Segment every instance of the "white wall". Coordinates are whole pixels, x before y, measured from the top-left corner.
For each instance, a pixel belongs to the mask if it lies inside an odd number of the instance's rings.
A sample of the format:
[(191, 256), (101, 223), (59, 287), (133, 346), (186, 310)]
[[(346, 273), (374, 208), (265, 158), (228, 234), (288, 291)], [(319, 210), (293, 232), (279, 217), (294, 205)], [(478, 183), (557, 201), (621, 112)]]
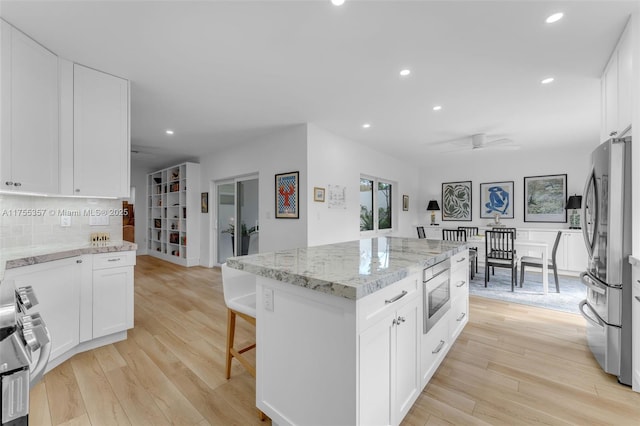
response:
[(153, 171), (142, 166), (138, 166), (133, 162), (131, 172), (131, 186), (135, 188), (134, 213), (135, 211), (135, 240), (138, 246), (137, 255), (143, 255), (148, 253), (147, 244), (147, 218), (148, 214), (147, 197), (147, 174)]
[[(307, 243), (307, 214), (305, 201), (307, 197), (307, 126), (303, 124), (290, 127), (262, 137), (257, 140), (206, 156), (200, 158), (201, 172), (201, 192), (210, 191), (210, 203), (216, 199), (212, 182), (246, 175), (259, 174), (260, 243), (260, 251), (265, 252), (298, 247), (305, 247)], [(275, 174), (300, 171), (300, 219), (275, 219)], [(210, 231), (215, 224), (215, 204), (211, 204), (208, 214), (201, 214), (201, 264), (205, 266), (213, 266), (211, 252), (215, 248), (210, 239)]]
[(640, 141), (637, 139), (640, 135), (640, 103), (640, 13), (635, 13), (631, 19), (631, 38), (633, 45), (633, 59), (632, 63), (634, 80), (633, 82), (632, 105), (633, 116), (632, 121), (632, 129), (636, 129), (635, 133), (635, 137), (632, 143), (632, 180), (634, 183), (632, 186), (632, 207), (633, 205), (632, 224), (633, 234), (632, 251), (635, 256), (640, 258)]
[(514, 181), (514, 219), (501, 219), (501, 222), (509, 226), (529, 228), (568, 228), (569, 223), (546, 223), (524, 222), (524, 177), (554, 174), (567, 174), (567, 185), (568, 195), (582, 195), (590, 161), (590, 154), (599, 142), (599, 135), (594, 135), (593, 141), (586, 141), (580, 146), (558, 148), (551, 151), (547, 150), (529, 151), (519, 150), (513, 151), (490, 149), (458, 152), (439, 159), (425, 159), (425, 164), (420, 171), (420, 210), (419, 223), (425, 225), (430, 224), (430, 212), (425, 211), (429, 200), (436, 199), (442, 209), (441, 194), (441, 186), (443, 182), (462, 181), (472, 181), (472, 222), (441, 221), (441, 212), (436, 212), (436, 221), (441, 227), (474, 226), (486, 226), (492, 219), (480, 219), (480, 208), (479, 189), (480, 183), (507, 181)]
[[(419, 209), (418, 200), (418, 168), (407, 163), (384, 154), (376, 152), (365, 146), (328, 132), (313, 124), (308, 124), (308, 187), (307, 208), (309, 213), (308, 222), (308, 245), (312, 246), (360, 239), (360, 218), (359, 185), (360, 175), (363, 174), (395, 182), (392, 192), (394, 209), (392, 214), (394, 230), (393, 235), (402, 236), (414, 236)], [(330, 209), (327, 202), (313, 202), (313, 187), (327, 188), (329, 184), (346, 186), (346, 209)], [(410, 195), (409, 211), (402, 211), (402, 194)], [(325, 190), (325, 199), (328, 194)]]

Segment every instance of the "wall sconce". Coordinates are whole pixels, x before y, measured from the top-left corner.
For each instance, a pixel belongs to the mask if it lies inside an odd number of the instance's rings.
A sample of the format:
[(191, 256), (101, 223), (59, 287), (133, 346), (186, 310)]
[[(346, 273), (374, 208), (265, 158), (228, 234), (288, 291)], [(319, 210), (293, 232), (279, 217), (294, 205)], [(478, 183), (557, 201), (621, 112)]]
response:
[(572, 209), (570, 217), (570, 229), (581, 229), (580, 222), (580, 216), (576, 210), (581, 209), (582, 196), (574, 195), (570, 196), (565, 207), (566, 210)]
[(435, 212), (440, 210), (440, 208), (437, 201), (435, 200), (430, 200), (429, 202), (426, 210), (431, 212), (431, 226), (435, 226), (439, 225), (435, 222)]

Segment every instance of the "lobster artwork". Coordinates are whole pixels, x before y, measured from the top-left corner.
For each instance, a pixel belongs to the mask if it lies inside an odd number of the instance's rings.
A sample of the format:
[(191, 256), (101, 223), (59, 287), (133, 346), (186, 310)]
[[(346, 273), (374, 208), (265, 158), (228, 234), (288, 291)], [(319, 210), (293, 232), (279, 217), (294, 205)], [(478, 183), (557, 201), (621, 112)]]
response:
[(290, 204), (289, 197), (295, 194), (295, 188), (293, 184), (289, 184), (288, 189), (285, 190), (285, 186), (284, 185), (280, 185), (279, 189), (279, 193), (283, 198), (284, 196), (283, 206), (286, 207), (290, 207)]

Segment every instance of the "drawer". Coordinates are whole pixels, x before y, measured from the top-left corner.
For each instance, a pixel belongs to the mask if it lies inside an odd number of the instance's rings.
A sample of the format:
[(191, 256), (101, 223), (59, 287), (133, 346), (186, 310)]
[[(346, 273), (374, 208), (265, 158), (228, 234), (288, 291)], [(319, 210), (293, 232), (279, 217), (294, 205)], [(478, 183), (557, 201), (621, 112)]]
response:
[(357, 301), (357, 306), (359, 330), (362, 331), (377, 322), (377, 320), (396, 310), (407, 302), (418, 296), (419, 283), (419, 274), (414, 274), (376, 292)]
[(445, 317), (441, 318), (437, 324), (426, 334), (421, 334), (421, 384), (423, 388), (433, 375), (445, 355), (448, 351), (451, 344), (451, 340), (449, 332), (449, 319), (451, 314), (451, 310)]
[(468, 321), (468, 296), (455, 298), (452, 302), (450, 311), (449, 324), (449, 335), (451, 336), (451, 340), (454, 341), (460, 333)]
[(450, 263), (450, 267), (452, 271), (460, 269), (467, 269), (469, 261), (469, 254), (467, 249), (460, 252), (451, 257)]
[(451, 271), (450, 279), (451, 287), (451, 298), (454, 299), (464, 295), (465, 297), (468, 295), (469, 287), (469, 272), (468, 267), (464, 268), (458, 268)]
[(136, 251), (126, 251), (124, 252), (118, 252), (95, 254), (93, 256), (93, 269), (96, 270), (101, 269), (118, 267), (125, 266), (134, 266), (136, 263)]

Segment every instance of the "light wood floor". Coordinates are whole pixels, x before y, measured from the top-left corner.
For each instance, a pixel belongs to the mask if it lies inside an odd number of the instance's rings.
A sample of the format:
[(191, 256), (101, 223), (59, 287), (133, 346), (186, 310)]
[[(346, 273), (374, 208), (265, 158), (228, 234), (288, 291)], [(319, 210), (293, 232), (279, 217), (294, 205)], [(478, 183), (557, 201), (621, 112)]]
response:
[[(226, 315), (222, 293), (220, 270), (197, 267), (185, 268), (140, 255), (135, 271), (135, 325), (126, 341), (77, 355), (53, 370), (31, 392), (30, 420), (32, 425), (82, 425), (123, 424), (234, 425), (271, 424), (258, 421), (254, 402), (255, 380), (238, 364), (234, 365), (231, 380), (224, 379), (224, 354)], [(470, 304), (470, 321), (439, 369), (404, 421), (404, 425), (480, 424), (517, 425), (523, 424), (640, 425), (640, 395), (617, 383), (615, 378), (602, 372), (588, 350), (584, 334), (584, 320), (576, 315), (473, 297)], [(239, 343), (253, 341), (253, 328), (240, 321)]]

